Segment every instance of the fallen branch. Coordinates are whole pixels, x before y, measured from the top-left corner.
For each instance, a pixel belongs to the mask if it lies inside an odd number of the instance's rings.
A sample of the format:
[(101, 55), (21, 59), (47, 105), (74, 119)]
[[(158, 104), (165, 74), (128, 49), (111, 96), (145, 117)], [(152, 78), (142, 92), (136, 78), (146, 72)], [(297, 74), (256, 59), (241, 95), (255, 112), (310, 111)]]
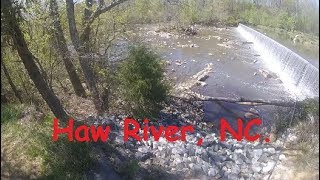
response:
[(295, 103), (294, 101), (272, 100), (252, 99), (247, 99), (242, 97), (236, 98), (216, 97), (204, 96), (194, 92), (192, 93), (188, 93), (187, 96), (171, 96), (173, 97), (181, 99), (185, 101), (213, 101), (224, 102), (241, 104), (246, 105), (272, 105), (286, 107), (292, 107), (296, 104)]

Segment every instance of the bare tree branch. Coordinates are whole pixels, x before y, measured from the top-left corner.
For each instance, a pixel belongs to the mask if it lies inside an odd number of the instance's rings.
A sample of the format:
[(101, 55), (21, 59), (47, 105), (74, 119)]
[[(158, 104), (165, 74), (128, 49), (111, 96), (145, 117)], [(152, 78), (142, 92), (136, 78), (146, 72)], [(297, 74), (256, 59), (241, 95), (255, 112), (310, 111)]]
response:
[(97, 17), (106, 12), (110, 10), (116, 6), (126, 1), (129, 1), (127, 0), (119, 0), (117, 1), (111, 1), (113, 2), (106, 6), (105, 5), (101, 6), (99, 6), (95, 12), (90, 16), (85, 26), (84, 31), (84, 33), (86, 29), (90, 27), (90, 26), (94, 21)]

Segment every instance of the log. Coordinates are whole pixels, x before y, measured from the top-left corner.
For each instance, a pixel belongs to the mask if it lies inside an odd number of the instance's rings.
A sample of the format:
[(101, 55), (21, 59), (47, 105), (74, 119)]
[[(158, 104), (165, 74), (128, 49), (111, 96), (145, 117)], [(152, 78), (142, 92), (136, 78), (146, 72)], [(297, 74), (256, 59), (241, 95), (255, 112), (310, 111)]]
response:
[(293, 107), (297, 104), (296, 103), (295, 101), (273, 100), (253, 99), (249, 99), (241, 97), (235, 98), (219, 97), (215, 97), (205, 96), (195, 93), (189, 94), (190, 97), (174, 96), (171, 96), (182, 100), (189, 101), (215, 101), (222, 102), (235, 103), (245, 105), (272, 105), (286, 107)]

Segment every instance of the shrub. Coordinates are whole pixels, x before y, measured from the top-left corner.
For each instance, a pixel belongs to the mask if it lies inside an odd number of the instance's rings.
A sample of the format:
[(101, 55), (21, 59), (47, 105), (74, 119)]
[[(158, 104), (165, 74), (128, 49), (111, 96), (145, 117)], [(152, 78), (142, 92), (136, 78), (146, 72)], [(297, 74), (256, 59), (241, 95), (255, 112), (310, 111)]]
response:
[[(292, 108), (278, 108), (276, 113), (275, 114), (274, 124), (275, 132), (276, 134), (280, 135), (282, 134), (289, 128), (297, 127), (300, 123), (307, 124), (314, 124), (311, 126), (319, 126), (318, 120), (319, 116), (319, 100), (317, 99), (305, 99), (305, 100), (298, 102), (295, 111), (295, 113), (292, 118), (291, 114), (293, 110)], [(293, 117), (292, 122), (291, 121), (291, 117), (292, 119)]]
[(129, 109), (133, 114), (137, 118), (156, 117), (158, 113), (162, 108), (161, 104), (165, 99), (167, 95), (168, 91), (168, 86), (164, 79), (164, 67), (160, 60), (159, 56), (143, 46), (139, 45), (131, 48), (128, 58), (124, 61), (119, 70), (118, 77), (120, 88), (120, 92), (127, 104)]

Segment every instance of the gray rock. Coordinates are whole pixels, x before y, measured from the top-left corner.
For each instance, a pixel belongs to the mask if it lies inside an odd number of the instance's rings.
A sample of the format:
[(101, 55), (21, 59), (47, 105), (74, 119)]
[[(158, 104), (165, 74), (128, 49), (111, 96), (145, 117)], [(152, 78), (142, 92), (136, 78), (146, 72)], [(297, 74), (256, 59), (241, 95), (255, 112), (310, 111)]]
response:
[(267, 173), (272, 170), (275, 165), (275, 162), (271, 161), (269, 161), (266, 165), (266, 166), (262, 168), (262, 173)]
[(263, 152), (262, 149), (255, 149), (251, 152), (253, 152), (253, 157), (257, 159), (259, 159), (261, 156)]
[(260, 172), (262, 169), (263, 168), (259, 165), (256, 164), (252, 166), (252, 170), (256, 173), (260, 173)]
[(265, 153), (263, 153), (258, 160), (260, 162), (268, 162), (269, 159), (267, 154)]
[(153, 154), (149, 152), (145, 153), (140, 152), (136, 152), (135, 156), (138, 160), (143, 162), (146, 161), (146, 160), (151, 158), (152, 156), (153, 158)]
[(279, 157), (279, 160), (284, 161), (282, 160), (286, 160), (286, 156), (283, 154), (282, 153)]
[(198, 81), (204, 82), (205, 80), (209, 78), (209, 75), (204, 75), (204, 76), (198, 79)]
[(211, 176), (211, 177), (216, 175), (217, 173), (217, 172), (214, 168), (210, 168), (208, 171), (208, 175)]

